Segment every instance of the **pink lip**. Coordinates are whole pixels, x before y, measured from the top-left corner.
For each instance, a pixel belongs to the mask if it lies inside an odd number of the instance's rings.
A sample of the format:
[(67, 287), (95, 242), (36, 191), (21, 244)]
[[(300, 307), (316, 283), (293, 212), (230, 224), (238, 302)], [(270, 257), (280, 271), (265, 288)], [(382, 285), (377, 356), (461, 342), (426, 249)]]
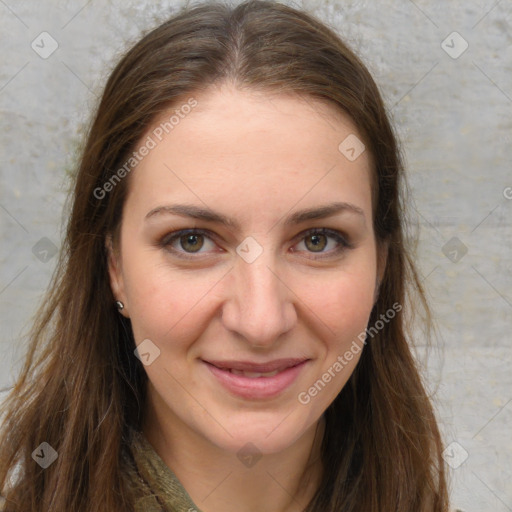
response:
[(271, 361), (264, 363), (256, 363), (248, 361), (238, 361), (232, 360), (222, 361), (210, 360), (204, 361), (221, 369), (232, 369), (264, 373), (279, 370), (283, 370), (287, 368), (295, 366), (307, 360), (304, 358), (285, 358)]
[[(224, 387), (234, 395), (248, 399), (262, 399), (275, 397), (291, 385), (305, 366), (308, 360), (306, 359), (282, 359), (262, 364), (258, 364), (249, 362), (235, 361), (203, 361), (209, 370)], [(228, 370), (233, 369), (263, 373), (280, 370), (276, 375), (268, 377), (260, 377), (252, 378), (241, 375), (233, 374)]]

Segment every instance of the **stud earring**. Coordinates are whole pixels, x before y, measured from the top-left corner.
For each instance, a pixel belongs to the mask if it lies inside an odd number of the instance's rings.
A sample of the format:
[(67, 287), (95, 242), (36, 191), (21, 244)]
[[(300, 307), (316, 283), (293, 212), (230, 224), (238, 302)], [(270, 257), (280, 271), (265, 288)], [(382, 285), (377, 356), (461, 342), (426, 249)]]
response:
[(123, 308), (124, 310), (124, 304), (120, 301), (118, 299), (115, 303), (118, 310), (121, 311)]

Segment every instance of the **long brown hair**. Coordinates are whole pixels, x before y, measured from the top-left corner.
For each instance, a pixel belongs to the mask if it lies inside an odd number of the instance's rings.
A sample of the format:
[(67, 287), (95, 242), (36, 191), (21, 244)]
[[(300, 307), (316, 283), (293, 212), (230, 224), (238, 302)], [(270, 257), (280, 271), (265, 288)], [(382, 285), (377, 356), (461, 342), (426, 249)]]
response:
[[(373, 159), (374, 224), (377, 241), (388, 243), (387, 264), (370, 322), (372, 326), (396, 304), (404, 305), (403, 311), (371, 337), (350, 380), (325, 412), (326, 427), (322, 448), (325, 476), (307, 512), (420, 512), (446, 512), (448, 501), (440, 435), (433, 411), (411, 351), (406, 319), (412, 304), (408, 297), (417, 296), (428, 315), (428, 307), (404, 236), (403, 166), (400, 152), (379, 91), (365, 66), (332, 29), (306, 13), (275, 2), (252, 0), (234, 7), (212, 2), (184, 10), (149, 33), (124, 56), (109, 77), (86, 140), (75, 179), (67, 231), (55, 275), (32, 330), (30, 346), (23, 369), (2, 409), (3, 425), (0, 440), (0, 486), (10, 512), (131, 511), (124, 475), (129, 428), (140, 426), (147, 378), (142, 365), (133, 355), (135, 345), (129, 321), (117, 313), (107, 274), (105, 239), (112, 234), (116, 240), (130, 177), (119, 180), (108, 194), (97, 193), (120, 169), (154, 120), (179, 101), (222, 81), (232, 81), (237, 87), (298, 94), (322, 100), (352, 117)], [(59, 457), (45, 470), (33, 461), (32, 452), (44, 441), (57, 451)]]

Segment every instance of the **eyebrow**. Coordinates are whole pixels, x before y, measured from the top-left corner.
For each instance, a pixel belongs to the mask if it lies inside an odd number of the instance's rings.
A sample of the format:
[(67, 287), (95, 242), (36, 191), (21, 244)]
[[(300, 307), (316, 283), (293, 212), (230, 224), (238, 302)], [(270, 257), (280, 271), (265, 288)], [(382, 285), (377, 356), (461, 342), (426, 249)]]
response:
[[(189, 217), (200, 220), (217, 223), (221, 224), (236, 231), (240, 231), (240, 226), (238, 222), (233, 219), (223, 215), (210, 209), (188, 204), (177, 204), (156, 207), (149, 212), (145, 218), (147, 220), (156, 216), (164, 214), (172, 214), (185, 217)], [(353, 204), (345, 202), (335, 202), (317, 207), (297, 211), (285, 218), (284, 225), (287, 226), (296, 225), (311, 220), (322, 219), (333, 216), (336, 214), (346, 212), (361, 216), (365, 219), (364, 211), (359, 207)]]

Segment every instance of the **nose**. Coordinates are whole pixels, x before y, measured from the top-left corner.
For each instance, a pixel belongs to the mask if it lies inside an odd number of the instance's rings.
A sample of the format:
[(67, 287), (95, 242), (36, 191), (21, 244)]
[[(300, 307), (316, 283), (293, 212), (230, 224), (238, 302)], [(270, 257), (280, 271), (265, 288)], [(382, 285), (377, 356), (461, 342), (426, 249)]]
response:
[(275, 261), (270, 252), (264, 251), (253, 263), (248, 263), (241, 258), (237, 258), (233, 269), (230, 273), (230, 279), (226, 282), (227, 288), (227, 299), (223, 306), (222, 315), (223, 324), (227, 329), (240, 335), (253, 347), (268, 348), (277, 342), (284, 334), (292, 329), (298, 319), (294, 305), (294, 294), (287, 285), (285, 276), (276, 269)]

